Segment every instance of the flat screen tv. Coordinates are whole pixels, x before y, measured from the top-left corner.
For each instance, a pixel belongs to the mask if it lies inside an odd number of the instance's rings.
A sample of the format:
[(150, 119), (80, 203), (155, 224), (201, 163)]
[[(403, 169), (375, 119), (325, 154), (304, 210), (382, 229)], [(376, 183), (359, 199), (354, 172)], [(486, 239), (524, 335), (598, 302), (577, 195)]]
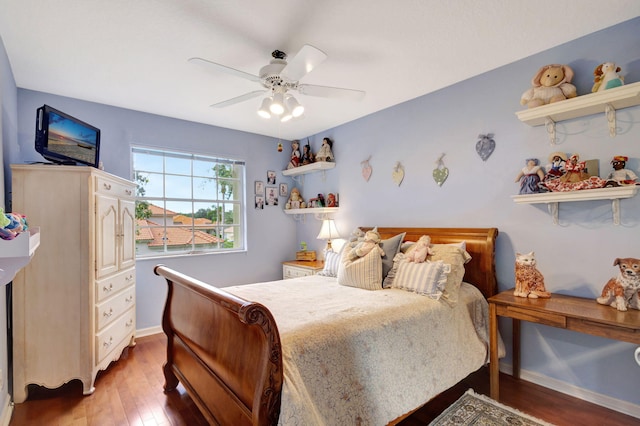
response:
[(54, 163), (70, 165), (86, 165), (98, 168), (100, 147), (100, 133), (99, 129), (65, 113), (57, 110), (45, 104), (37, 110), (35, 149), (46, 159)]

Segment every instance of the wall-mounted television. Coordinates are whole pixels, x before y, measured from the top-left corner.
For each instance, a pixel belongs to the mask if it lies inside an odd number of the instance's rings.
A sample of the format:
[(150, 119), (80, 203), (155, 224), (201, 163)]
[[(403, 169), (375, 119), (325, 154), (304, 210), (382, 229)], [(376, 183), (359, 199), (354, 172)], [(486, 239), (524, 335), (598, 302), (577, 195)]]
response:
[(37, 110), (35, 148), (44, 158), (56, 164), (77, 165), (86, 165), (98, 168), (100, 147), (100, 133), (99, 129), (63, 112), (57, 110), (45, 104)]

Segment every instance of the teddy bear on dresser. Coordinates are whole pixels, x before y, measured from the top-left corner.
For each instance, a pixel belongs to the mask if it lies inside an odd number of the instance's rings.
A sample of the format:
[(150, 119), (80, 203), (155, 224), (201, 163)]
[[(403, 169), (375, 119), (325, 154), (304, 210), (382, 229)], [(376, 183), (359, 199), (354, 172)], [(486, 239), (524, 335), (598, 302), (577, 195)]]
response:
[(380, 246), (381, 239), (380, 234), (374, 230), (370, 230), (365, 233), (363, 240), (358, 242), (349, 253), (349, 260), (355, 260), (359, 258), (363, 257), (373, 250), (377, 251), (381, 257), (384, 256), (384, 250)]
[(532, 88), (523, 93), (520, 103), (530, 108), (556, 102), (567, 99), (577, 97), (576, 87), (571, 84), (574, 74), (573, 70), (567, 65), (555, 64), (550, 64), (540, 68), (532, 80)]

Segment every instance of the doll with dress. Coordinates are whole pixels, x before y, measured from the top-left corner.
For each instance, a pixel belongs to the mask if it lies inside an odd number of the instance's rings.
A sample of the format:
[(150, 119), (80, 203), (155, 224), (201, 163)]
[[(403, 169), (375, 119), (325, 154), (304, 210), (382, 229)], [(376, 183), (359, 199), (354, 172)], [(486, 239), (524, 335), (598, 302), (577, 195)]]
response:
[(575, 153), (570, 156), (565, 165), (566, 172), (559, 178), (551, 181), (545, 182), (544, 185), (552, 191), (559, 192), (566, 192), (578, 190), (602, 188), (606, 182), (605, 180), (597, 176), (591, 176), (585, 171), (586, 167), (586, 161), (580, 161), (580, 155)]
[(291, 169), (299, 166), (300, 164), (300, 160), (301, 156), (299, 148), (299, 142), (298, 140), (294, 140), (293, 142), (292, 140), (292, 149), (291, 158), (289, 163), (287, 167), (287, 169)]
[(638, 176), (631, 170), (625, 168), (629, 157), (623, 156), (614, 156), (611, 162), (611, 164), (614, 170), (608, 175), (607, 180), (606, 186), (636, 185)]
[(316, 161), (324, 161), (329, 162), (334, 161), (334, 157), (332, 151), (332, 146), (333, 142), (329, 138), (325, 137), (322, 142), (322, 146), (316, 155)]
[(545, 176), (541, 166), (539, 164), (539, 160), (534, 158), (528, 158), (525, 162), (525, 167), (523, 167), (517, 176), (514, 182), (520, 182), (520, 189), (519, 194), (531, 194), (540, 192), (539, 184)]

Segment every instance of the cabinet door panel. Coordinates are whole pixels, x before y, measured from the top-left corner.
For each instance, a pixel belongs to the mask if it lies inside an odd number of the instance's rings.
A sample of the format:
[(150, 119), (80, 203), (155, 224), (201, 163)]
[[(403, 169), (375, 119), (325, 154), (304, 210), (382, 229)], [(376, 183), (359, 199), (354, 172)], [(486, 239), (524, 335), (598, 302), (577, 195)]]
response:
[(109, 274), (115, 273), (118, 269), (118, 199), (99, 195), (96, 198), (96, 275), (98, 279)]
[(120, 269), (124, 269), (135, 265), (135, 232), (136, 228), (135, 211), (135, 204), (133, 201), (125, 200), (120, 200), (120, 220), (122, 232), (122, 244), (120, 258)]

